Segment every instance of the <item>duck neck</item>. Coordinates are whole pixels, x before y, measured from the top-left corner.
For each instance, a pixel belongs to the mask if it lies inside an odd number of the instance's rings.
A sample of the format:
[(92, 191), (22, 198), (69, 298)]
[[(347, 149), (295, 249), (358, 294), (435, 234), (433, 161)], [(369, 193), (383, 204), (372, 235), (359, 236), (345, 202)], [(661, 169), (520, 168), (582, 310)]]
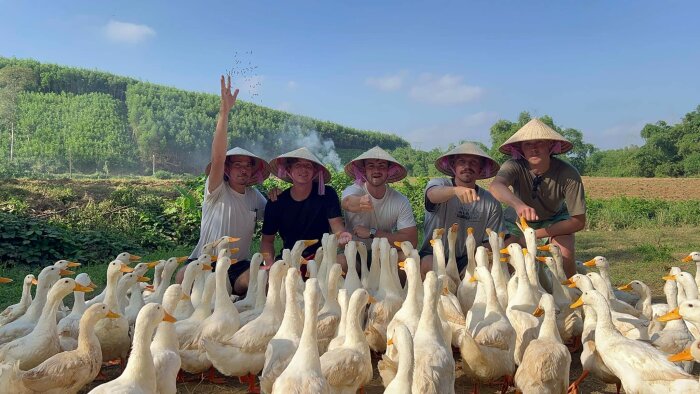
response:
[[(302, 320), (302, 313), (298, 299), (298, 293), (295, 284), (288, 281), (287, 280), (285, 288), (286, 297), (285, 302), (285, 308), (282, 322), (278, 331), (282, 333), (286, 336), (299, 337), (302, 333), (302, 327), (305, 331), (306, 319)], [(315, 309), (319, 309), (317, 305)], [(315, 340), (315, 333), (314, 335), (314, 342)]]
[(19, 303), (22, 305), (28, 305), (32, 302), (31, 289), (32, 283), (31, 282), (23, 284), (23, 289), (20, 301)]
[(115, 311), (120, 311), (120, 305), (118, 301), (118, 283), (121, 276), (121, 271), (114, 271), (110, 273), (108, 271), (108, 276), (105, 294), (104, 302), (110, 310)]
[(615, 297), (609, 273), (608, 268), (604, 266), (600, 266), (602, 267), (598, 267), (599, 273), (600, 275), (603, 279), (606, 285), (608, 295), (607, 299), (615, 298)]
[(73, 315), (77, 315), (79, 316), (83, 314), (87, 308), (85, 302), (85, 292), (73, 291), (74, 299), (73, 306), (70, 313)]
[(500, 315), (504, 315), (505, 313), (503, 309), (498, 300), (497, 296), (494, 282), (491, 278), (487, 278), (484, 282), (480, 282), (481, 286), (478, 286), (484, 289), (485, 293), (486, 303), (485, 316), (491, 313), (497, 313)]
[(158, 293), (158, 299), (162, 300), (164, 294), (166, 290), (170, 285), (172, 278), (172, 276), (177, 267), (178, 266), (174, 264), (170, 265), (170, 264), (163, 269), (163, 273), (160, 281), (156, 290), (157, 295)]
[(435, 289), (430, 289), (424, 296), (423, 306), (418, 326), (417, 331), (423, 331), (429, 336), (435, 339), (441, 343), (445, 343), (442, 332), (442, 327), (438, 313), (438, 298)]
[(144, 302), (142, 294), (142, 290), (138, 281), (131, 286), (131, 294), (129, 300), (129, 307), (142, 307), (144, 304)]
[(349, 311), (346, 324), (347, 324), (345, 335), (346, 337), (345, 344), (354, 344), (361, 343), (365, 338), (364, 333), (362, 329), (360, 320), (362, 312), (363, 305), (358, 302), (354, 303), (351, 302), (349, 306)]
[(412, 337), (409, 335), (399, 335), (397, 339), (398, 353), (398, 367), (395, 379), (406, 384), (406, 387), (411, 387), (412, 383), (414, 362)]
[[(248, 286), (245, 298), (246, 302), (250, 302), (255, 301), (256, 296), (258, 287), (257, 280), (258, 275), (260, 263), (255, 264), (251, 264), (249, 270), (249, 277)], [(219, 299), (219, 293), (217, 290), (217, 300)], [(219, 288), (219, 283), (217, 279), (217, 289)], [(224, 277), (224, 285), (226, 279)]]
[(305, 297), (304, 314), (303, 328), (298, 348), (289, 365), (303, 365), (305, 370), (320, 371), (321, 369), (320, 360), (317, 342), (317, 326), (318, 304), (318, 297)]
[(540, 330), (539, 335), (539, 339), (549, 339), (561, 343), (562, 341), (557, 327), (555, 311), (552, 309), (545, 311), (544, 318)]
[[(215, 276), (216, 285), (215, 289), (216, 295), (214, 303), (214, 313), (225, 313), (228, 319), (236, 318), (234, 319), (239, 322), (239, 314), (237, 309), (232, 302), (227, 290), (228, 270), (218, 270), (214, 272)], [(249, 290), (250, 292), (250, 287), (257, 287), (257, 274), (254, 282), (250, 282)], [(252, 279), (252, 268), (251, 270), (251, 281)], [(240, 327), (232, 328), (230, 329), (236, 329)]]
[(433, 262), (434, 268), (438, 276), (446, 274), (446, 267), (445, 260), (444, 247), (441, 239), (433, 239), (433, 253), (434, 251)]
[(33, 332), (33, 335), (37, 335), (41, 332), (47, 332), (55, 334), (57, 327), (57, 323), (56, 316), (58, 307), (64, 297), (54, 292), (48, 299), (42, 310), (41, 315), (37, 323)]
[(611, 313), (607, 303), (602, 303), (602, 302), (594, 305), (593, 307), (595, 311), (596, 319), (596, 332), (602, 335), (615, 335), (613, 334), (621, 335), (616, 329), (613, 324), (612, 319)]
[(156, 372), (150, 348), (151, 339), (155, 328), (149, 322), (143, 321), (136, 323), (132, 348), (127, 365), (122, 375), (127, 377), (131, 380), (142, 382), (155, 382)]
[(183, 293), (189, 296), (191, 295), (192, 290), (194, 282), (197, 276), (198, 272), (195, 272), (194, 269), (191, 271), (186, 271), (182, 284), (182, 289)]
[(91, 349), (100, 349), (100, 345), (99, 340), (95, 333), (95, 327), (97, 320), (91, 316), (81, 318), (79, 325), (78, 343), (77, 348), (78, 352), (83, 353), (89, 353)]
[(46, 304), (47, 300), (48, 293), (52, 285), (45, 278), (39, 281), (34, 299), (25, 314), (30, 321), (37, 321), (40, 317)]
[(406, 302), (410, 303), (409, 305), (416, 309), (420, 312), (423, 299), (423, 288), (419, 273), (417, 267), (413, 267), (406, 270), (407, 280), (408, 284)]

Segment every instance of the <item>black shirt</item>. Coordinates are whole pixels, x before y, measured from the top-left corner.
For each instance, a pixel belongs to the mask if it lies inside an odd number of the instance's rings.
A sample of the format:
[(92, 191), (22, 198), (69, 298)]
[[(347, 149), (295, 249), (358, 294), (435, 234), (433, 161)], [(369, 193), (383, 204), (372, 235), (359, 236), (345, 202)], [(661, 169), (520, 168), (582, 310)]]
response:
[[(291, 187), (282, 192), (278, 197), (277, 201), (268, 201), (266, 205), (262, 230), (263, 235), (272, 235), (279, 234), (283, 241), (283, 248), (291, 249), (296, 241), (301, 240), (321, 239), (323, 234), (331, 232), (329, 219), (341, 217), (341, 209), (337, 192), (329, 185), (325, 185), (325, 195), (317, 195), (317, 184), (313, 183), (311, 194), (304, 201), (296, 201), (291, 197)], [(304, 257), (314, 254), (319, 245), (312, 245), (303, 252)]]

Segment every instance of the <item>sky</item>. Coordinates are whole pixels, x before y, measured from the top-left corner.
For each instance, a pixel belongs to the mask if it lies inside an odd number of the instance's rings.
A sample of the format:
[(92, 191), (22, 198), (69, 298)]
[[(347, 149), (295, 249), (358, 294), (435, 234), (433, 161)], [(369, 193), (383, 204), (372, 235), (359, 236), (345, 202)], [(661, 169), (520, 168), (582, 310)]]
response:
[(674, 124), (700, 104), (700, 23), (700, 2), (686, 1), (370, 1), (82, 1), (0, 1), (0, 56), (23, 58), (109, 72), (182, 89), (219, 94), (219, 76), (231, 69), (237, 72), (234, 84), (242, 89), (239, 98), (274, 108), (362, 129), (394, 133), (408, 140), (416, 148), (429, 149), (464, 140), (480, 141), (490, 146), (489, 129), (497, 119), (517, 120), (519, 112), (551, 116), (558, 126), (582, 130), (585, 141), (605, 150), (643, 143), (639, 132), (645, 124), (663, 120)]

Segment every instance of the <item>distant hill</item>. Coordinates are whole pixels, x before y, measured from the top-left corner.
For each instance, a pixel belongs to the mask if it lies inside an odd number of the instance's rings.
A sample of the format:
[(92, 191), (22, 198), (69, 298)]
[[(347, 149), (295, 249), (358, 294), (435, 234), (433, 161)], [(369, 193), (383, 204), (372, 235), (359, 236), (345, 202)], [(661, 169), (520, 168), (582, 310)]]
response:
[[(193, 92), (145, 82), (104, 72), (44, 63), (32, 60), (0, 57), (0, 106), (0, 160), (5, 164), (10, 156), (10, 142), (13, 138), (13, 162), (39, 172), (66, 172), (149, 173), (155, 161), (155, 169), (181, 173), (200, 173), (208, 161), (211, 141), (219, 106), (218, 95)], [(296, 115), (239, 100), (229, 123), (229, 145), (246, 147), (268, 158), (300, 146), (313, 147), (319, 155), (332, 162), (336, 156), (341, 163), (376, 145), (390, 150), (410, 147), (407, 141), (393, 134), (356, 129), (334, 123)], [(330, 140), (334, 144), (335, 152), (331, 149)]]

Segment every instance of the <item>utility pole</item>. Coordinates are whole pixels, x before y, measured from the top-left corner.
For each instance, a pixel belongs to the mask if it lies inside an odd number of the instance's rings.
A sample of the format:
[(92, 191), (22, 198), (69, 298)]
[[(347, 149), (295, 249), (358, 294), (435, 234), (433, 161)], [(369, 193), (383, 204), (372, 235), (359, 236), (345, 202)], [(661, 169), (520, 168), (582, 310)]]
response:
[(152, 157), (152, 174), (154, 177), (155, 173), (155, 154), (153, 154)]

